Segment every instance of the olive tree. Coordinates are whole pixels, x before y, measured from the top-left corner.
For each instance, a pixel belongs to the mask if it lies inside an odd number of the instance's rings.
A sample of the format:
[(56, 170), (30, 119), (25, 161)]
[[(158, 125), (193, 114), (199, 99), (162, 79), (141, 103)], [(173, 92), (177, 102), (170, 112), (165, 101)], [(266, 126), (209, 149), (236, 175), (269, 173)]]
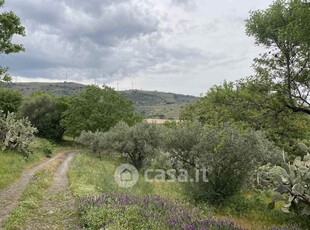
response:
[(201, 180), (197, 183), (186, 183), (187, 190), (195, 200), (215, 203), (220, 202), (233, 195), (240, 190), (247, 180), (251, 172), (259, 166), (267, 162), (275, 162), (281, 159), (281, 151), (275, 147), (273, 143), (268, 141), (261, 132), (250, 130), (240, 131), (235, 127), (228, 124), (224, 124), (217, 126), (203, 126), (197, 122), (193, 123), (188, 123), (180, 124), (175, 130), (171, 130), (166, 143), (166, 150), (170, 152), (175, 161), (174, 165), (178, 171), (188, 170), (189, 176), (195, 176), (198, 170), (202, 172), (205, 167), (206, 170), (208, 182)]

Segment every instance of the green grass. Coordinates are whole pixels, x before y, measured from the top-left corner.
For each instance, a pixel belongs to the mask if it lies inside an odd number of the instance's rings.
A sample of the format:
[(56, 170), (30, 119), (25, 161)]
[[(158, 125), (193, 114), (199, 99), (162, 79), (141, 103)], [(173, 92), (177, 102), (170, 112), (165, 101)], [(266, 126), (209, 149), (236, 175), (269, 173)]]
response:
[(25, 190), (20, 197), (18, 206), (14, 209), (6, 221), (4, 227), (5, 230), (22, 229), (24, 226), (27, 220), (34, 216), (37, 210), (40, 206), (40, 204), (44, 198), (44, 195), (47, 189), (50, 185), (52, 181), (52, 173), (48, 170), (43, 169), (39, 170), (34, 174), (33, 179), (27, 186)]
[(216, 207), (204, 204), (198, 204), (199, 209), (205, 213), (220, 218), (225, 217), (229, 217), (233, 219), (236, 223), (249, 229), (265, 229), (269, 228), (273, 226), (292, 225), (298, 224), (302, 229), (308, 229), (310, 225), (310, 220), (304, 217), (299, 217), (292, 213), (290, 215), (283, 213), (280, 209), (283, 203), (280, 202), (276, 203), (276, 207), (270, 211), (268, 208), (268, 203), (270, 203), (275, 192), (271, 190), (264, 191), (260, 190), (248, 189), (232, 197), (223, 204)]
[[(101, 160), (92, 156), (90, 153), (83, 152), (77, 155), (69, 171), (69, 180), (70, 186), (75, 196), (94, 195), (101, 193), (126, 193), (134, 195), (139, 195), (156, 194), (171, 199), (180, 201), (185, 204), (191, 204), (194, 209), (194, 204), (187, 199), (183, 192), (181, 184), (175, 183), (149, 183), (140, 178), (139, 182), (131, 188), (125, 189), (118, 187), (113, 178), (113, 174), (116, 167), (122, 163), (121, 159), (116, 156), (104, 156)], [(219, 219), (229, 217), (240, 225), (250, 229), (262, 229), (262, 227), (268, 228), (276, 225), (293, 224), (300, 224), (303, 229), (309, 229), (310, 223), (306, 218), (300, 218), (294, 215), (287, 215), (280, 210), (280, 204), (273, 210), (268, 210), (267, 205), (271, 200), (273, 192), (269, 191), (262, 192), (253, 190), (246, 190), (232, 198), (224, 204), (216, 207), (205, 204), (196, 204), (196, 206), (206, 217), (213, 216)]]
[(32, 155), (31, 153), (29, 157), (26, 157), (22, 154), (18, 152), (10, 150), (6, 151), (2, 151), (0, 150), (0, 189), (1, 189), (7, 186), (12, 183), (17, 179), (18, 179), (22, 172), (25, 168), (30, 166), (37, 162), (41, 161), (42, 160), (46, 157), (43, 151), (40, 146), (44, 141), (41, 139), (35, 139), (35, 140), (32, 144), (33, 153)]
[(179, 184), (167, 183), (155, 183), (145, 182), (141, 175), (138, 182), (135, 186), (127, 189), (122, 188), (117, 185), (114, 180), (114, 170), (122, 163), (119, 157), (105, 156), (100, 160), (97, 158), (86, 152), (82, 152), (77, 154), (76, 155), (74, 161), (70, 169), (68, 174), (69, 178), (70, 187), (72, 191), (75, 196), (80, 196), (93, 194), (95, 195), (99, 193), (124, 192), (135, 195), (160, 194), (169, 198), (178, 199), (185, 199), (181, 192), (181, 187)]
[[(55, 192), (49, 190), (54, 178), (54, 172), (61, 161), (60, 159), (56, 159), (42, 169), (36, 171), (26, 188), (19, 199), (17, 207), (14, 208), (8, 217), (5, 222), (4, 229), (8, 230), (19, 229), (24, 229), (27, 224), (27, 227), (38, 224), (41, 226), (47, 224), (58, 227), (54, 229), (75, 229), (75, 227), (70, 227), (72, 221), (75, 222), (76, 215), (75, 210), (71, 210), (70, 206), (74, 205), (75, 200), (70, 191), (60, 192)], [(67, 150), (68, 146), (57, 146), (55, 152)], [(66, 227), (62, 227), (62, 224), (66, 224)], [(45, 207), (46, 203), (50, 206)]]
[[(30, 157), (25, 157), (22, 153), (16, 152), (18, 151), (8, 150), (4, 151), (0, 150), (0, 189), (4, 188), (11, 184), (19, 178), (23, 170), (43, 160), (47, 157), (45, 150), (46, 146), (48, 146), (49, 141), (40, 138), (36, 138), (30, 147), (33, 153), (28, 156)], [(59, 152), (75, 148), (70, 140), (66, 140), (58, 144), (53, 144), (53, 154), (57, 154)]]

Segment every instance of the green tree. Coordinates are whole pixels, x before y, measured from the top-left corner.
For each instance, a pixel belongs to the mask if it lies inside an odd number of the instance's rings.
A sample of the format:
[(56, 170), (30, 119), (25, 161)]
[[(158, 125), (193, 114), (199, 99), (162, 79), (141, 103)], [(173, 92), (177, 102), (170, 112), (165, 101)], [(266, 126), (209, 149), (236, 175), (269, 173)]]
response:
[(243, 129), (248, 128), (252, 128), (256, 130), (264, 130), (268, 138), (273, 141), (279, 146), (292, 153), (299, 153), (297, 146), (298, 140), (309, 139), (310, 133), (308, 128), (310, 125), (310, 120), (308, 115), (301, 113), (294, 113), (288, 108), (282, 106), (281, 100), (275, 93), (271, 92), (269, 87), (263, 82), (251, 78), (247, 78), (236, 82), (225, 83), (221, 85), (212, 87), (205, 96), (193, 103), (186, 106), (181, 113), (182, 120), (197, 120), (205, 124), (218, 125), (225, 122), (233, 123)]
[(19, 92), (14, 90), (6, 89), (0, 87), (0, 110), (1, 110), (6, 114), (9, 112), (17, 112), (22, 102), (22, 96)]
[(265, 82), (272, 92), (275, 92), (280, 100), (282, 106), (288, 108), (294, 112), (301, 112), (310, 115), (310, 23), (310, 4), (305, 1), (299, 0), (277, 0), (265, 10), (259, 10), (251, 12), (250, 17), (246, 22), (246, 29), (247, 35), (254, 37), (257, 45), (261, 45), (269, 49), (254, 60), (254, 67), (257, 73), (257, 77), (260, 81)]
[(75, 136), (80, 135), (82, 131), (90, 131), (94, 132), (97, 130), (103, 132), (108, 131), (112, 127), (116, 125), (119, 121), (123, 121), (130, 125), (141, 119), (137, 114), (131, 101), (126, 98), (109, 87), (101, 88), (97, 86), (88, 86), (80, 93), (71, 98), (69, 108), (64, 114), (62, 124), (66, 129), (68, 134)]
[[(18, 35), (25, 36), (25, 29), (21, 24), (19, 17), (18, 17), (11, 11), (9, 12), (2, 12), (0, 15), (0, 54), (5, 53), (3, 54), (17, 53), (25, 50), (22, 44), (16, 44), (12, 43), (12, 39), (14, 35)], [(7, 72), (8, 68), (0, 66), (0, 82), (3, 81), (10, 81), (11, 79)], [(4, 1), (5, 0), (0, 0), (0, 7), (3, 7)]]
[(58, 98), (56, 98), (49, 94), (42, 92), (36, 92), (33, 94), (22, 103), (20, 110), (20, 117), (27, 117), (30, 121), (38, 130), (38, 135), (45, 138), (57, 141), (61, 140), (65, 130), (60, 124), (61, 120), (61, 116), (64, 111), (65, 107), (62, 100)]

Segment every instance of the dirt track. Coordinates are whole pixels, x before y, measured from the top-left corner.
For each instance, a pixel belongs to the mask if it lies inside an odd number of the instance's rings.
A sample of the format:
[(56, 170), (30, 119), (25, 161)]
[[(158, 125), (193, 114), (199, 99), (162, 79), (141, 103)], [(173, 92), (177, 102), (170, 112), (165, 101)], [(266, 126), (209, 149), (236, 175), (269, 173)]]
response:
[[(61, 153), (60, 153), (53, 157), (35, 166), (24, 171), (19, 179), (15, 183), (8, 187), (0, 191), (0, 230), (4, 221), (8, 216), (13, 209), (15, 208), (18, 203), (19, 198), (36, 171), (45, 167), (55, 161), (59, 161), (59, 164), (55, 171), (53, 184), (49, 190), (50, 194), (62, 192), (61, 193), (69, 193), (68, 188), (67, 171), (72, 160), (74, 154), (78, 151), (66, 151)], [(70, 202), (74, 201), (73, 197), (70, 197)], [(37, 228), (31, 228), (34, 229), (39, 229)]]

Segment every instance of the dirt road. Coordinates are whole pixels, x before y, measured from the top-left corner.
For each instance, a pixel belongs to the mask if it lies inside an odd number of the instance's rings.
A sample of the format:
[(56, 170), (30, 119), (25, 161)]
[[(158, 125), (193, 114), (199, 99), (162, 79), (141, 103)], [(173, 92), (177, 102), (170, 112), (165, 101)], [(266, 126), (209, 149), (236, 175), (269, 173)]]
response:
[[(18, 200), (24, 190), (36, 171), (44, 168), (50, 164), (57, 162), (58, 166), (54, 173), (54, 178), (53, 185), (49, 189), (49, 191), (46, 197), (50, 197), (56, 194), (65, 196), (61, 198), (69, 198), (64, 202), (57, 202), (61, 204), (66, 204), (67, 207), (73, 207), (74, 203), (74, 199), (71, 194), (68, 188), (67, 171), (76, 151), (76, 150), (72, 151), (66, 151), (58, 154), (52, 158), (47, 160), (42, 163), (24, 171), (21, 176), (19, 180), (7, 188), (0, 190), (0, 230), (2, 225), (5, 220), (9, 215), (14, 208), (18, 205)], [(44, 207), (50, 208), (49, 212), (54, 210), (58, 204), (53, 203), (50, 199), (44, 201)], [(29, 224), (33, 226), (30, 228), (26, 227), (26, 229), (54, 229), (52, 228), (46, 228), (41, 226), (38, 228), (32, 225), (33, 220)], [(41, 223), (44, 219), (40, 219)], [(47, 225), (44, 222), (43, 225)], [(70, 206), (68, 206), (70, 202)]]

